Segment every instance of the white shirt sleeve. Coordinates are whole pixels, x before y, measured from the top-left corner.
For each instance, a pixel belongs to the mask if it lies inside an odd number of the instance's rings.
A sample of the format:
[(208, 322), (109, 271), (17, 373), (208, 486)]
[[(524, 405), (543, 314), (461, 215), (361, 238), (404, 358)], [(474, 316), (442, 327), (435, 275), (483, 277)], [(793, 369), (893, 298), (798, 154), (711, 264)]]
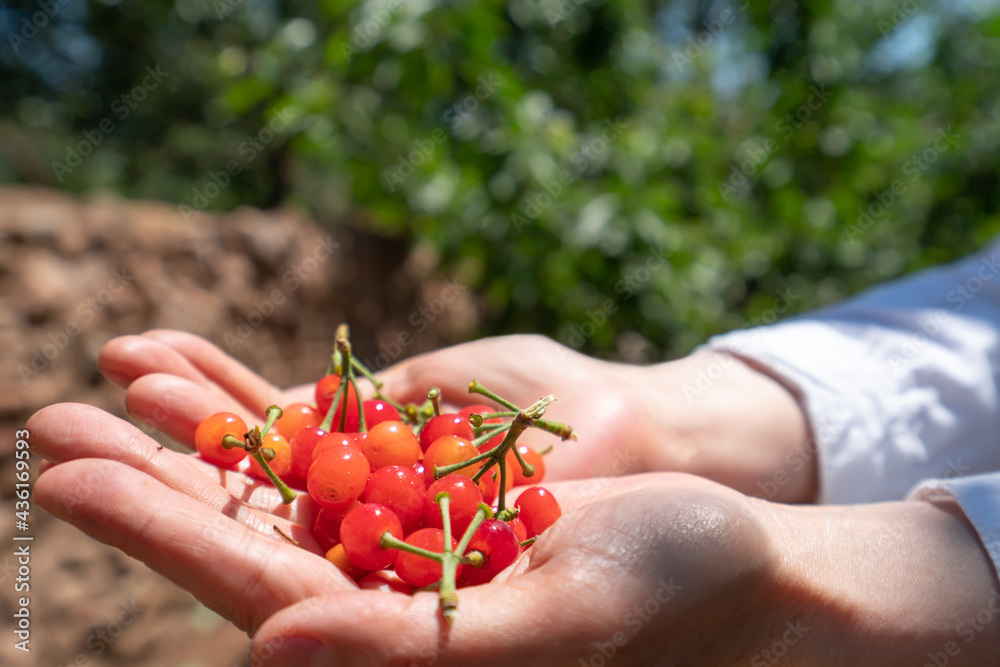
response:
[[(819, 503), (855, 503), (904, 498), (907, 491), (921, 480), (1000, 470), (1000, 257), (1000, 241), (979, 254), (881, 286), (835, 306), (769, 326), (740, 330), (708, 340), (707, 347), (756, 360), (798, 390), (815, 438), (820, 482)], [(991, 476), (990, 481), (1000, 498), (1000, 476)]]
[(915, 487), (908, 496), (912, 499), (932, 499), (945, 494), (956, 500), (976, 530), (998, 573), (1000, 573), (1000, 473), (990, 473), (943, 480), (926, 480)]

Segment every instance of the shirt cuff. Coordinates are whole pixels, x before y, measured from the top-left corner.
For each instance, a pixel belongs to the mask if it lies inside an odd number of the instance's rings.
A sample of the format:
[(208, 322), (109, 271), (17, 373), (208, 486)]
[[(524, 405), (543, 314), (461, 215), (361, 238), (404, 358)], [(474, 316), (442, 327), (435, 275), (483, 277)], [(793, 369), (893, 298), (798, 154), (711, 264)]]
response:
[[(857, 338), (847, 336), (822, 321), (792, 320), (775, 327), (746, 329), (711, 338), (705, 346), (709, 349), (750, 359), (765, 367), (796, 394), (808, 419), (812, 435), (806, 454), (817, 459), (818, 481), (817, 503), (849, 504), (902, 498), (913, 482), (888, 474), (894, 465), (883, 451), (865, 444), (878, 441), (885, 437), (885, 425), (874, 416), (887, 413), (881, 394), (873, 391), (866, 394), (864, 389), (879, 383), (855, 382), (857, 390), (849, 395), (835, 383), (843, 377), (845, 359), (864, 358), (865, 352)], [(874, 369), (852, 369), (861, 375)]]
[(910, 500), (930, 500), (945, 494), (953, 498), (962, 509), (977, 532), (992, 561), (1000, 578), (1000, 473), (986, 473), (951, 479), (925, 480), (912, 489), (909, 495)]

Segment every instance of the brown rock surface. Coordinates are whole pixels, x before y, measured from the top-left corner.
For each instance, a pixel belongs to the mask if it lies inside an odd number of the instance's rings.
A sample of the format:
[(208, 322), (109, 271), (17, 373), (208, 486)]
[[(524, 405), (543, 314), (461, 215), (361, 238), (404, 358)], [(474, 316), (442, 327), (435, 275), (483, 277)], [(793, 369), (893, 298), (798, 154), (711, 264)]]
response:
[[(125, 418), (123, 392), (98, 374), (95, 363), (101, 346), (112, 337), (158, 327), (180, 328), (207, 337), (280, 386), (314, 380), (324, 370), (336, 324), (350, 321), (357, 354), (375, 360), (381, 344), (395, 341), (404, 330), (416, 340), (399, 357), (435, 347), (466, 332), (477, 320), (468, 294), (462, 292), (422, 333), (410, 327), (409, 316), (441, 295), (439, 283), (415, 284), (429, 273), (401, 244), (348, 229), (324, 229), (289, 211), (263, 212), (246, 208), (221, 217), (197, 216), (186, 224), (176, 207), (163, 203), (130, 202), (102, 196), (79, 200), (57, 192), (33, 188), (0, 188), (0, 342), (6, 371), (0, 385), (0, 485), (5, 516), (14, 514), (14, 433), (35, 410), (55, 402), (76, 401), (93, 404)], [(0, 552), (4, 642), (0, 644), (0, 665), (193, 667), (242, 664), (247, 638), (165, 579), (120, 552), (97, 542), (32, 506), (31, 588), (32, 652), (26, 655), (12, 647), (16, 564), (12, 545)], [(9, 546), (15, 528), (8, 521), (2, 537)]]

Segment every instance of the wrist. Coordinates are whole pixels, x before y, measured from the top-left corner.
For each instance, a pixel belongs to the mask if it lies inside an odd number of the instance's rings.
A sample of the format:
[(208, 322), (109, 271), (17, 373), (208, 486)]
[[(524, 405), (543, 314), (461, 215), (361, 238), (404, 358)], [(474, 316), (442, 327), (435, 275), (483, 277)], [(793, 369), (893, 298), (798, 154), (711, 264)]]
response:
[(771, 504), (760, 514), (774, 550), (772, 574), (775, 608), (811, 631), (797, 652), (805, 665), (871, 664), (886, 667), (921, 665), (957, 667), (1000, 663), (1000, 591), (993, 565), (972, 526), (955, 503), (918, 501), (852, 506), (798, 507)]
[(817, 464), (815, 447), (810, 438), (806, 416), (791, 388), (754, 362), (723, 353), (700, 351), (683, 359), (642, 369), (641, 394), (645, 424), (641, 430), (647, 457), (646, 468), (652, 470), (678, 470), (707, 477), (747, 494), (782, 502), (810, 502), (817, 494)]

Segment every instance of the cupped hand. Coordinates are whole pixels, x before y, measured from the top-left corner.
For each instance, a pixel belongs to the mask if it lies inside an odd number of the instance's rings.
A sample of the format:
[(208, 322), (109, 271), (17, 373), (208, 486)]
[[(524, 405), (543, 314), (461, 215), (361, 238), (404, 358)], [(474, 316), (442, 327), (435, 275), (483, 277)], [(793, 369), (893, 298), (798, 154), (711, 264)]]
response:
[(558, 399), (547, 408), (545, 419), (570, 424), (579, 440), (559, 442), (557, 437), (536, 429), (529, 429), (517, 442), (543, 449), (554, 443), (554, 449), (546, 457), (546, 479), (569, 479), (640, 472), (648, 469), (645, 450), (645, 408), (638, 394), (642, 390), (640, 373), (636, 367), (605, 362), (582, 355), (545, 337), (533, 334), (484, 339), (417, 356), (394, 365), (380, 374), (389, 394), (403, 401), (421, 402), (430, 387), (439, 387), (445, 400), (456, 407), (477, 404), (493, 405), (486, 397), (469, 393), (469, 384), (474, 378), (488, 389), (524, 409), (543, 396), (554, 394)]
[(845, 507), (788, 506), (750, 498), (702, 478), (676, 473), (656, 473), (609, 479), (546, 484), (566, 506), (566, 513), (517, 561), (489, 585), (459, 589), (458, 616), (451, 627), (440, 618), (434, 593), (405, 595), (372, 591), (342, 591), (312, 598), (282, 610), (264, 623), (254, 638), (250, 664), (271, 667), (326, 667), (334, 665), (451, 665), (575, 667), (591, 665), (720, 667), (786, 665), (793, 667), (908, 667), (925, 664), (972, 667), (1000, 662), (999, 590), (990, 557), (954, 502), (901, 502)]
[(375, 591), (340, 592), (312, 598), (281, 611), (266, 622), (255, 637), (250, 664), (308, 667), (335, 665), (508, 665), (553, 667), (601, 664), (643, 665), (663, 664), (734, 665), (759, 642), (747, 632), (761, 601), (768, 597), (770, 545), (751, 513), (744, 512), (745, 497), (722, 486), (692, 476), (668, 473), (546, 484), (563, 503), (565, 513), (519, 560), (490, 584), (460, 589), (457, 618), (450, 627), (439, 614), (436, 593), (418, 593), (414, 596)]
[[(547, 393), (559, 399), (548, 407), (545, 418), (572, 424), (580, 441), (559, 443), (546, 459), (546, 479), (571, 479), (656, 471), (675, 471), (702, 475), (748, 494), (759, 493), (761, 488), (777, 487), (768, 499), (799, 502), (813, 500), (816, 490), (815, 447), (809, 442), (807, 420), (792, 391), (761, 367), (726, 354), (699, 351), (680, 359), (650, 366), (620, 364), (587, 357), (540, 335), (519, 335), (485, 339), (443, 349), (405, 360), (381, 373), (386, 386), (405, 400), (419, 401), (430, 386), (439, 386), (448, 400), (459, 405), (482, 403), (481, 396), (468, 394), (469, 379), (476, 378), (485, 386), (523, 408)], [(552, 437), (531, 428), (522, 442), (545, 448)], [(770, 483), (776, 473), (783, 476), (781, 485)]]
[[(28, 422), (33, 450), (47, 462), (34, 487), (34, 499), (45, 509), (101, 541), (118, 548), (163, 574), (240, 628), (252, 633), (268, 616), (308, 598), (357, 588), (324, 558), (310, 532), (317, 508), (305, 493), (290, 505), (283, 505), (275, 488), (234, 471), (222, 470), (195, 457), (165, 449), (135, 427), (96, 408), (78, 404), (60, 404), (40, 410)], [(302, 549), (284, 541), (276, 527), (302, 544)]]

